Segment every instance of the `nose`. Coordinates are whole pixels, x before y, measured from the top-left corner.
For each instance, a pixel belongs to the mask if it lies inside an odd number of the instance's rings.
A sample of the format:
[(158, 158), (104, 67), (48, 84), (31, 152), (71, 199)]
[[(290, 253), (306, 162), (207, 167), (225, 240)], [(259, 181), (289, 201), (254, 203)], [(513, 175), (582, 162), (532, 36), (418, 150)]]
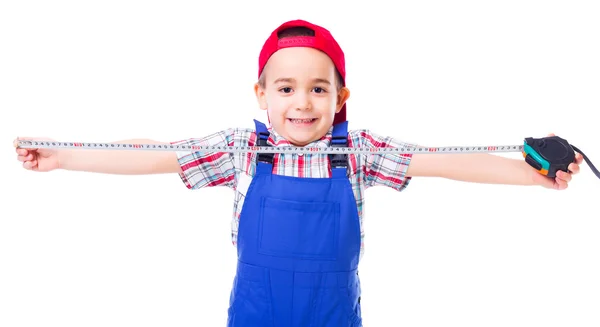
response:
[(313, 108), (312, 107), (309, 94), (307, 94), (303, 92), (297, 92), (295, 95), (296, 99), (295, 100), (295, 106), (296, 110), (301, 111), (310, 110)]

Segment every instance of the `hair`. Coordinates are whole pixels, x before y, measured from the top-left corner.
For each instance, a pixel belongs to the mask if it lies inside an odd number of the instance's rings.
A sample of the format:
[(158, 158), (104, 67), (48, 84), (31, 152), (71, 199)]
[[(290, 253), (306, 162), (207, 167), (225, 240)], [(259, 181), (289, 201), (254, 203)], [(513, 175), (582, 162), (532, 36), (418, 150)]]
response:
[[(291, 27), (278, 32), (278, 38), (282, 39), (290, 37), (305, 36), (314, 36), (315, 34), (313, 30), (309, 28), (305, 27)], [(335, 83), (338, 91), (340, 91), (344, 84), (343, 79), (336, 67), (335, 70)], [(266, 80), (264, 68), (260, 75), (258, 80), (258, 84), (263, 88), (265, 87)]]

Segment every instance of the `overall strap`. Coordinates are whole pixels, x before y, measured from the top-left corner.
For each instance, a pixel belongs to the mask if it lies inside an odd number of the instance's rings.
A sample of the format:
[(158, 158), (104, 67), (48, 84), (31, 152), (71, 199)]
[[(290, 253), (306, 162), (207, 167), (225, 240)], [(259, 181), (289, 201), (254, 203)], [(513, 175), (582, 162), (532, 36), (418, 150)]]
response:
[[(343, 178), (347, 177), (348, 171), (348, 155), (344, 152), (330, 154), (328, 155), (332, 171), (332, 177), (337, 178)], [(345, 122), (339, 123), (333, 126), (331, 145), (331, 147), (347, 147), (348, 143), (348, 123), (346, 120)], [(267, 142), (270, 134), (265, 124), (254, 119), (256, 129), (257, 141), (257, 146), (270, 146)], [(258, 168), (262, 171), (260, 167), (266, 164), (269, 167), (264, 169), (266, 173), (267, 169), (270, 172), (272, 168), (274, 153), (257, 153), (257, 160)]]
[[(256, 145), (262, 147), (271, 146), (267, 143), (268, 137), (269, 139), (270, 134), (265, 124), (255, 119), (254, 120), (256, 131), (256, 137), (257, 135)], [(272, 166), (273, 161), (274, 153), (257, 153), (257, 159), (258, 163), (265, 163)]]
[[(330, 163), (332, 172), (332, 177), (347, 177), (348, 171), (348, 156), (346, 152), (337, 153), (329, 154)], [(348, 143), (348, 122), (346, 121), (337, 124), (333, 126), (331, 145), (331, 147), (347, 147)]]

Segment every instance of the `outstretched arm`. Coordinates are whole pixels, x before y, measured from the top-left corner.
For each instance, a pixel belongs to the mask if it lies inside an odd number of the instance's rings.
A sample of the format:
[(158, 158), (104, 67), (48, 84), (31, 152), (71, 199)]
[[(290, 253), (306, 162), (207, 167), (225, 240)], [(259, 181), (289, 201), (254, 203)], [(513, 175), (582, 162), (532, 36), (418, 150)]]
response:
[[(142, 174), (175, 173), (182, 173), (175, 153), (164, 151), (133, 151), (100, 149), (96, 150), (86, 149), (76, 149), (18, 148), (18, 138), (14, 142), (18, 160), (22, 162), (25, 169), (41, 172), (46, 172), (58, 169), (101, 173), (137, 175)], [(142, 139), (133, 139), (114, 142), (116, 144), (123, 143), (146, 144), (169, 144), (152, 140)], [(27, 140), (33, 138), (26, 137), (19, 140)], [(52, 141), (47, 138), (41, 138), (41, 140)]]
[(569, 165), (570, 173), (558, 171), (556, 178), (549, 178), (541, 174), (530, 166), (523, 160), (513, 159), (491, 154), (476, 154), (414, 154), (407, 172), (407, 176), (420, 176), (439, 177), (468, 182), (492, 184), (527, 185), (536, 185), (560, 190), (566, 188), (571, 180), (573, 174), (578, 173), (580, 169), (579, 165), (584, 158), (577, 152), (575, 162)]
[[(58, 167), (65, 170), (95, 172), (103, 173), (136, 175), (145, 174), (174, 173), (182, 172), (175, 153), (168, 151), (135, 151), (113, 150), (67, 150), (58, 151)], [(114, 142), (116, 144), (122, 143), (145, 144), (170, 144), (168, 143), (145, 139), (133, 139)]]

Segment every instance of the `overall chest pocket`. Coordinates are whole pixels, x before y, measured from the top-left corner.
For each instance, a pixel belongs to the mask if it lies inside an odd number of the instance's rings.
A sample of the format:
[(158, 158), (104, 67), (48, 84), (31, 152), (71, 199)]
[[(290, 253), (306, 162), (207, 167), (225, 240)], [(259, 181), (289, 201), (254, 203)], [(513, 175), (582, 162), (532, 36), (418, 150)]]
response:
[(335, 202), (305, 202), (285, 200), (267, 197), (262, 197), (260, 206), (258, 252), (265, 255), (295, 258), (325, 260), (335, 260), (337, 256), (340, 224), (340, 204)]

